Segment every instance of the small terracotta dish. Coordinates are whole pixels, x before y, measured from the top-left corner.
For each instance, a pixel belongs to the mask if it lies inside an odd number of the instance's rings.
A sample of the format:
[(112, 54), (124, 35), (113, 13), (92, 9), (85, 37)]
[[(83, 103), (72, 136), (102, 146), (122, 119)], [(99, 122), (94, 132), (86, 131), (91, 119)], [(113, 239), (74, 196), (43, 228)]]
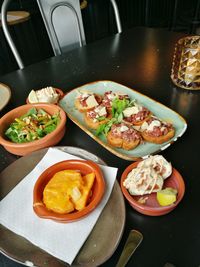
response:
[[(76, 221), (86, 216), (95, 209), (100, 202), (104, 194), (105, 188), (105, 184), (103, 175), (99, 166), (95, 163), (91, 161), (79, 160), (66, 160), (53, 165), (44, 171), (39, 177), (34, 187), (33, 194), (33, 207), (34, 211), (39, 217), (47, 219), (51, 219), (58, 222), (64, 223)], [(53, 176), (56, 173), (63, 170), (79, 170), (83, 176), (92, 172), (96, 173), (95, 174), (95, 178), (94, 183), (92, 187), (90, 196), (87, 203), (86, 207), (81, 210), (65, 214), (61, 214), (47, 209), (43, 201), (43, 192), (46, 185)]]
[[(178, 192), (176, 202), (168, 206), (160, 206), (156, 198), (156, 193), (147, 194), (142, 196), (137, 196), (131, 195), (128, 191), (124, 186), (123, 183), (127, 176), (130, 171), (134, 168), (136, 168), (139, 162), (134, 162), (126, 168), (122, 174), (121, 179), (121, 188), (123, 193), (125, 197), (128, 201), (129, 203), (134, 209), (143, 214), (151, 216), (158, 216), (166, 214), (172, 211), (179, 203), (182, 199), (184, 195), (185, 191), (185, 186), (184, 181), (180, 173), (174, 168), (173, 169), (171, 176), (164, 181), (163, 189), (167, 187), (175, 188)], [(138, 201), (143, 199), (145, 203), (140, 203), (142, 202)]]
[[(59, 98), (58, 102), (61, 100), (64, 95), (63, 91), (61, 89), (55, 88), (53, 89), (55, 89), (57, 94), (59, 94)], [(28, 101), (28, 96), (26, 99), (26, 103), (29, 104), (30, 104), (29, 99)], [(55, 103), (56, 105), (59, 103)], [(40, 103), (42, 102), (37, 102)]]
[[(37, 150), (48, 147), (56, 145), (63, 137), (65, 133), (66, 127), (65, 128), (66, 122), (66, 115), (64, 111), (57, 105), (41, 103), (37, 103), (39, 104), (29, 104), (20, 106), (10, 111), (3, 116), (0, 120), (0, 144), (8, 151), (13, 154), (22, 156)], [(9, 140), (5, 137), (5, 132), (9, 127), (12, 122), (14, 122), (15, 118), (18, 118), (23, 115), (27, 113), (31, 108), (42, 109), (51, 115), (56, 114), (58, 111), (60, 115), (60, 121), (55, 130), (38, 140), (33, 141), (24, 143), (16, 143)]]

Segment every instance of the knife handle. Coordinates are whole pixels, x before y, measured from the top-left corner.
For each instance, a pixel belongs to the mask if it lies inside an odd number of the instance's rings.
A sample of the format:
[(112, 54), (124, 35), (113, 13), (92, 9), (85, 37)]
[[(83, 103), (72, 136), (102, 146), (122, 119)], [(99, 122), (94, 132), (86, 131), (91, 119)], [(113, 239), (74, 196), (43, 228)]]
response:
[(128, 237), (124, 247), (121, 255), (116, 266), (117, 267), (124, 267), (127, 263), (132, 255), (143, 239), (143, 235), (138, 231), (135, 230), (131, 230)]

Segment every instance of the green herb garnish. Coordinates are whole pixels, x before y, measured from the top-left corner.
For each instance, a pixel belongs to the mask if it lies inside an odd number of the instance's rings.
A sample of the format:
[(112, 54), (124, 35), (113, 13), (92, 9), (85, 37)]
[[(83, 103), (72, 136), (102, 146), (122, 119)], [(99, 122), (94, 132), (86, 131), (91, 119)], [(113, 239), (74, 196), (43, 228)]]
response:
[(124, 117), (123, 114), (123, 110), (127, 108), (128, 107), (133, 104), (133, 101), (131, 101), (127, 99), (123, 98), (124, 99), (115, 98), (112, 102), (112, 119), (105, 123), (106, 124), (102, 124), (97, 128), (96, 133), (96, 135), (102, 135), (100, 134), (106, 135), (110, 130), (113, 124), (116, 124), (121, 123)]

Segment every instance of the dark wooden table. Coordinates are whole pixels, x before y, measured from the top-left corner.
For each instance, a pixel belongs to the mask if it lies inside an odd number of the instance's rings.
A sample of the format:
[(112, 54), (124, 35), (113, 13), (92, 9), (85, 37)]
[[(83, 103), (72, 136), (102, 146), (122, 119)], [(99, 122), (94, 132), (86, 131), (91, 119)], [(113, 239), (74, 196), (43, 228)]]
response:
[[(180, 33), (168, 32), (163, 30), (134, 28), (125, 32), (91, 44), (62, 56), (54, 57), (33, 65), (1, 77), (0, 81), (10, 86), (12, 93), (12, 98), (8, 106), (2, 111), (1, 115), (14, 108), (25, 103), (26, 98), (31, 89), (38, 89), (50, 85), (60, 88), (65, 92), (88, 82), (99, 80), (112, 80), (133, 88), (173, 109), (179, 113), (187, 120), (188, 128), (185, 134), (176, 142), (162, 153), (184, 177), (186, 188), (186, 192), (182, 201), (174, 211), (166, 215), (158, 217), (148, 217), (133, 210), (126, 201), (126, 224), (124, 234), (118, 247), (113, 255), (103, 266), (115, 266), (130, 230), (136, 229), (142, 232), (144, 239), (127, 266), (132, 267), (164, 267), (168, 262), (178, 267), (195, 267), (200, 266), (200, 205), (199, 153), (200, 149), (199, 133), (200, 113), (200, 92), (183, 90), (174, 86), (170, 79), (170, 72), (175, 42), (184, 35)], [(126, 166), (131, 163), (113, 155), (98, 144), (68, 119), (66, 135), (59, 145), (77, 146), (86, 149), (102, 158), (109, 164), (119, 168), (118, 179)], [(16, 160), (17, 156), (12, 155), (0, 147), (0, 171)], [(1, 255), (0, 260), (0, 266), (13, 267), (22, 266)]]

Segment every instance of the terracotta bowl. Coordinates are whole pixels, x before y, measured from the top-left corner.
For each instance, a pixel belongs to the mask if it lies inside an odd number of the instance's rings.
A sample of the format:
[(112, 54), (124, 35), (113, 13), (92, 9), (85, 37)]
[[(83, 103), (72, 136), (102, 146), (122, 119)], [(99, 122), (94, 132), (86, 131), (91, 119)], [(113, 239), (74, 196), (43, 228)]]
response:
[[(60, 101), (64, 95), (63, 91), (61, 89), (55, 88), (53, 89), (55, 89), (57, 94), (59, 94), (59, 100), (57, 101)], [(27, 96), (26, 101), (27, 102), (25, 103), (30, 104), (30, 103)], [(55, 103), (56, 105), (58, 104), (56, 103)], [(39, 101), (38, 103), (40, 103)]]
[[(95, 163), (91, 161), (79, 160), (66, 160), (53, 165), (44, 171), (39, 177), (34, 187), (33, 194), (33, 207), (34, 211), (39, 217), (47, 219), (51, 219), (63, 223), (72, 222), (80, 219), (88, 215), (91, 211), (95, 209), (100, 202), (104, 194), (105, 188), (105, 184), (104, 180), (103, 175), (99, 166)], [(92, 193), (85, 208), (79, 211), (75, 211), (67, 214), (61, 214), (48, 210), (43, 202), (43, 192), (46, 185), (53, 176), (56, 173), (63, 170), (68, 170), (66, 169), (75, 170), (80, 170), (81, 174), (84, 175), (93, 172), (95, 173), (95, 180), (93, 186), (91, 190)]]
[[(180, 173), (174, 168), (173, 169), (171, 176), (167, 178), (164, 182), (163, 189), (167, 187), (171, 187), (177, 190), (178, 192), (176, 202), (168, 206), (160, 206), (156, 198), (156, 193), (153, 193), (141, 196), (132, 196), (124, 186), (123, 183), (127, 176), (130, 171), (134, 168), (136, 168), (139, 162), (134, 162), (126, 168), (122, 174), (121, 179), (121, 188), (124, 195), (127, 200), (132, 207), (139, 212), (146, 215), (154, 216), (158, 216), (166, 214), (173, 210), (179, 203), (182, 199), (184, 195), (185, 191), (185, 186), (184, 181)], [(144, 204), (142, 204), (138, 201), (141, 197), (146, 198), (147, 198)]]
[[(21, 106), (18, 107), (10, 111), (6, 114), (0, 119), (0, 144), (8, 151), (13, 154), (22, 156), (34, 151), (44, 148), (56, 145), (62, 138), (65, 135), (66, 116), (65, 112), (57, 105), (41, 103), (37, 103), (39, 104), (29, 104)], [(14, 119), (19, 117), (28, 112), (33, 107), (44, 110), (51, 115), (56, 114), (54, 113), (60, 112), (61, 121), (55, 130), (44, 137), (38, 140), (25, 143), (15, 143), (7, 139), (4, 134), (7, 129), (14, 120)]]

